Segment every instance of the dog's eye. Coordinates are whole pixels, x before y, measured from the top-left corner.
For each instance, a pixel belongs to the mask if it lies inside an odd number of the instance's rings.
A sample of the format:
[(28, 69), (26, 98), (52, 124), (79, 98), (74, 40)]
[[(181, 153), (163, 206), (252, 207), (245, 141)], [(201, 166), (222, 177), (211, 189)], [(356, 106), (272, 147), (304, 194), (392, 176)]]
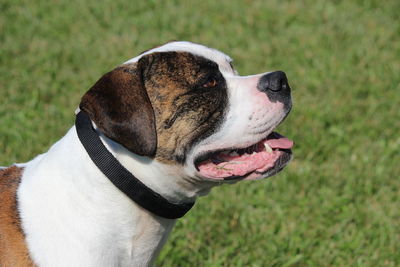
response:
[(211, 79), (205, 83), (203, 85), (204, 88), (211, 88), (217, 86), (218, 83), (216, 79), (214, 78)]

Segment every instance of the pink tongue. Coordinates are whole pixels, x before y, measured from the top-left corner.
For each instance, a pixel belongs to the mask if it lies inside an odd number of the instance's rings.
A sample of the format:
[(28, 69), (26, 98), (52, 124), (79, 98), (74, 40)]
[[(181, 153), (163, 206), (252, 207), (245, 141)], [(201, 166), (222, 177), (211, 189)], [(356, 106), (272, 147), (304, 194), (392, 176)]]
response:
[(294, 143), (293, 141), (285, 137), (282, 137), (278, 139), (270, 139), (265, 142), (272, 148), (289, 149), (293, 147)]
[(245, 154), (241, 156), (220, 156), (219, 158), (226, 161), (216, 164), (210, 160), (200, 163), (199, 168), (201, 174), (207, 177), (212, 178), (223, 178), (233, 176), (243, 176), (251, 172), (258, 170), (265, 170), (269, 168), (273, 167), (275, 162), (282, 152), (278, 151), (274, 151), (270, 153), (263, 151), (251, 155)]
[[(263, 172), (274, 166), (275, 162), (283, 152), (279, 151), (274, 151), (270, 153), (264, 150), (250, 155), (248, 154), (233, 156), (221, 154), (217, 157), (225, 162), (217, 163), (213, 163), (210, 159), (199, 164), (199, 169), (201, 174), (207, 177), (219, 179), (232, 176), (243, 176), (255, 171)], [(263, 147), (265, 142), (272, 148), (289, 149), (293, 147), (294, 142), (282, 136), (276, 136), (277, 139), (272, 139), (264, 140), (259, 143), (259, 146)]]

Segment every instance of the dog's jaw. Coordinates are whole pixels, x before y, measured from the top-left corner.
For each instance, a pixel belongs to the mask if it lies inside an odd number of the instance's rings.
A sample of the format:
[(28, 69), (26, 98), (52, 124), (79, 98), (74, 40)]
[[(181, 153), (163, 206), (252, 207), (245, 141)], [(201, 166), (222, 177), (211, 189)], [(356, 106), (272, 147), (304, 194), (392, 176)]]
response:
[[(226, 74), (226, 78), (229, 90), (229, 109), (222, 125), (214, 134), (196, 144), (189, 153), (188, 160), (186, 167), (187, 172), (194, 176), (201, 177), (206, 179), (210, 178), (201, 173), (196, 165), (196, 160), (203, 155), (215, 151), (238, 149), (248, 147), (258, 143), (266, 138), (284, 119), (290, 110), (291, 103), (273, 102), (269, 100), (265, 93), (259, 91), (257, 88), (260, 79), (269, 73), (247, 76), (242, 76)], [(248, 173), (242, 177), (237, 177), (243, 179), (257, 179), (270, 176), (277, 172), (266, 172), (266, 175), (260, 175)], [(224, 177), (214, 177), (210, 180), (216, 180), (220, 183)]]

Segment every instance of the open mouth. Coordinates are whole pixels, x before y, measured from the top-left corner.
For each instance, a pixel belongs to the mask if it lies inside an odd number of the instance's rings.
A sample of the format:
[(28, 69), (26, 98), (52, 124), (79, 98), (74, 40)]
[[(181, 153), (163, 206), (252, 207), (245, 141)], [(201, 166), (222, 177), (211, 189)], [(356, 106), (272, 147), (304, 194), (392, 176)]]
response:
[(221, 180), (252, 179), (262, 178), (273, 175), (280, 171), (288, 163), (291, 158), (291, 148), (295, 145), (293, 141), (275, 132), (272, 132), (264, 139), (257, 143), (245, 148), (214, 151), (200, 157), (195, 161), (195, 165), (201, 175), (207, 178)]

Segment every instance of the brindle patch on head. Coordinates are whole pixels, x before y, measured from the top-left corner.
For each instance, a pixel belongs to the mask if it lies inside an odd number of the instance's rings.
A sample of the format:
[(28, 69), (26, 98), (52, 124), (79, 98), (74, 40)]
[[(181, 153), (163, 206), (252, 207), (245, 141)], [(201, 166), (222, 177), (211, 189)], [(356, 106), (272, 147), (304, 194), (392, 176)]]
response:
[[(159, 52), (143, 56), (139, 61), (145, 61), (143, 72), (143, 80), (155, 114), (157, 137), (158, 141), (156, 159), (163, 162), (171, 163), (176, 162), (183, 163), (187, 153), (194, 143), (208, 137), (219, 125), (223, 118), (227, 102), (227, 87), (226, 82), (216, 63), (208, 59), (185, 52)], [(215, 80), (217, 85), (210, 87), (202, 86), (211, 80)]]
[(21, 223), (17, 206), (17, 198), (16, 194), (21, 177), (23, 169), (14, 166), (0, 171), (0, 266), (17, 266), (26, 267), (35, 266), (30, 258), (25, 241), (25, 237), (21, 227)]

